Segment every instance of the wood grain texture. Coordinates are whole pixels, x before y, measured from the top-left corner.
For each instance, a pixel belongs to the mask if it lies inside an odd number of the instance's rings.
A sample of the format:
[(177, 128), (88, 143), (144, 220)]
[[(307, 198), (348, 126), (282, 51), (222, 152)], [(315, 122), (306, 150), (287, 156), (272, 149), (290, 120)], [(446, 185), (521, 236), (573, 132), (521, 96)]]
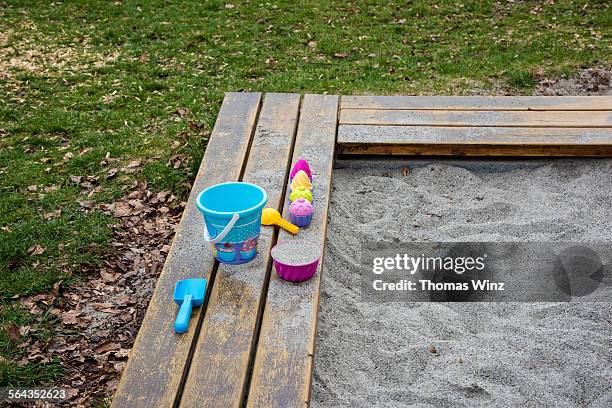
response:
[(561, 111), (568, 110), (575, 111), (586, 110), (612, 110), (612, 96), (565, 96), (561, 97), (553, 96), (342, 96), (340, 105), (341, 109), (397, 109), (420, 110), (508, 110)]
[(113, 407), (172, 407), (179, 389), (198, 321), (202, 312), (201, 308), (194, 309), (188, 333), (180, 335), (174, 334), (173, 323), (178, 309), (173, 300), (174, 285), (180, 280), (195, 277), (209, 278), (214, 262), (210, 249), (203, 239), (202, 225), (203, 221), (195, 205), (196, 195), (205, 188), (216, 183), (239, 180), (255, 125), (261, 98), (260, 93), (228, 93), (225, 97), (199, 170), (169, 253), (151, 299), (144, 319), (112, 403)]
[[(271, 266), (269, 252), (276, 237), (271, 227), (261, 227), (256, 258), (248, 263), (241, 265), (220, 264), (218, 270), (181, 400), (181, 407), (240, 407), (248, 373), (259, 309), (265, 301), (265, 290)], [(266, 206), (282, 210), (282, 202), (287, 180), (299, 110), (300, 94), (277, 94), (267, 93), (264, 99), (242, 181), (254, 183), (265, 189), (269, 197)]]
[(468, 144), (464, 145), (450, 144), (432, 144), (428, 145), (418, 144), (404, 144), (396, 145), (392, 144), (380, 145), (346, 144), (338, 145), (338, 153), (344, 155), (383, 155), (392, 156), (396, 155), (425, 156), (453, 156), (457, 157), (468, 156), (495, 157), (612, 157), (612, 146), (592, 145), (523, 145), (519, 144), (509, 145)]
[(338, 154), (366, 155), (370, 154), (385, 155), (435, 155), (534, 156), (568, 156), (609, 157), (612, 146), (612, 128), (506, 128), (484, 127), (420, 127), (355, 125), (341, 125), (338, 129)]
[[(303, 407), (310, 397), (316, 324), (323, 259), (321, 259), (317, 273), (311, 280), (297, 284), (284, 281), (273, 271), (270, 278), (267, 300), (263, 316), (259, 341), (247, 403), (248, 407)], [(295, 237), (283, 231), (279, 232), (279, 242), (287, 240), (307, 240), (319, 244), (322, 255), (324, 250), (334, 153), (338, 103), (338, 97), (325, 95), (306, 95), (303, 101), (292, 163), (303, 157), (308, 161), (313, 174), (314, 194), (314, 213), (311, 225), (306, 229), (301, 229), (299, 234)], [(284, 205), (284, 217), (288, 218), (288, 206)]]
[(382, 110), (360, 109), (342, 109), (340, 113), (340, 124), (384, 125), (407, 126), (454, 126), (497, 127), (576, 127), (597, 128), (612, 127), (612, 111), (548, 111), (544, 112), (538, 111), (447, 111), (425, 110)]

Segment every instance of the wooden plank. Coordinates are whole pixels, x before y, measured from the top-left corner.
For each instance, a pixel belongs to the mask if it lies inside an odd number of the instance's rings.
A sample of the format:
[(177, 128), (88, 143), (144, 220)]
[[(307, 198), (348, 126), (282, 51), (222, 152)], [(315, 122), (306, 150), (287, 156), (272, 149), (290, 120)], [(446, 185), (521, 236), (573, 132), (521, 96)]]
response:
[(612, 144), (612, 129), (606, 128), (521, 128), (495, 127), (425, 127), (358, 125), (339, 125), (338, 130), (338, 138), (337, 143), (341, 145), (348, 144), (405, 144), (409, 143), (432, 144), (513, 144), (517, 143), (532, 144), (583, 144), (606, 145)]
[(546, 111), (560, 111), (569, 110), (573, 111), (612, 110), (612, 96), (565, 96), (561, 97), (551, 96), (342, 96), (340, 105), (341, 109), (380, 109), (435, 110), (523, 110)]
[[(246, 264), (240, 265), (220, 264), (217, 273), (181, 401), (181, 407), (240, 407), (242, 400), (249, 366), (260, 307), (265, 303), (265, 291), (271, 267), (269, 253), (275, 239), (274, 229), (263, 227), (260, 233), (257, 258)], [(300, 94), (267, 94), (265, 96), (244, 174), (243, 180), (254, 183), (265, 189), (268, 195), (267, 207), (282, 209), (292, 150), (299, 111)]]
[(340, 124), (384, 125), (401, 126), (454, 126), (499, 127), (595, 127), (599, 128), (612, 127), (612, 111), (592, 111), (586, 112), (574, 111), (455, 111), (415, 110), (382, 110), (360, 109), (343, 109), (340, 113)]
[[(323, 259), (321, 259), (317, 273), (311, 280), (297, 284), (282, 281), (274, 271), (271, 275), (258, 345), (247, 403), (248, 407), (302, 407), (310, 398), (310, 389), (312, 377), (312, 363), (315, 341), (316, 319), (318, 311), (319, 292)], [(331, 190), (331, 181), (337, 121), (338, 97), (326, 95), (305, 95), (303, 102), (293, 156), (293, 163), (302, 157), (309, 162), (313, 174), (314, 194), (314, 215), (310, 227), (302, 230), (295, 237), (283, 231), (279, 232), (279, 242), (292, 239), (305, 240), (317, 243), (324, 253), (328, 206)], [(284, 205), (284, 216), (288, 218), (288, 206)]]
[(452, 156), (513, 157), (612, 157), (612, 146), (559, 145), (498, 145), (476, 144), (467, 145), (447, 144), (433, 144), (429, 145), (415, 144), (387, 145), (362, 145), (344, 144), (338, 146), (338, 153), (345, 155), (404, 155), (427, 156)]
[(199, 170), (169, 253), (149, 304), (145, 318), (141, 327), (112, 403), (112, 407), (172, 407), (181, 387), (183, 373), (196, 332), (202, 308), (195, 309), (188, 333), (180, 335), (175, 334), (172, 327), (178, 308), (173, 301), (173, 292), (176, 281), (192, 277), (204, 277), (209, 279), (214, 263), (210, 249), (203, 239), (201, 216), (196, 208), (195, 201), (197, 194), (205, 188), (216, 183), (239, 180), (254, 129), (259, 108), (261, 95), (257, 93), (228, 93), (225, 97)]
[(338, 129), (338, 153), (360, 155), (368, 154), (385, 155), (464, 155), (497, 156), (570, 156), (609, 157), (612, 150), (612, 129), (568, 128), (511, 128), (477, 127), (418, 127), (351, 125), (341, 125)]

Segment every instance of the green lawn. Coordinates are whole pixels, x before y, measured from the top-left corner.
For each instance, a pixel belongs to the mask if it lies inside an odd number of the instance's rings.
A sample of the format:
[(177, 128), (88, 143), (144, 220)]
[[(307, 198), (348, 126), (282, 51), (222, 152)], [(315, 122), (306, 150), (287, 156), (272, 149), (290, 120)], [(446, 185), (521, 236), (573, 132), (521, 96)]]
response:
[[(50, 316), (32, 315), (22, 309), (17, 298), (47, 292), (61, 279), (68, 285), (97, 263), (111, 250), (108, 241), (114, 219), (97, 211), (85, 211), (79, 202), (111, 203), (125, 193), (122, 187), (134, 180), (146, 181), (154, 191), (168, 190), (185, 199), (225, 91), (282, 91), (345, 94), (418, 94), (531, 93), (539, 77), (570, 74), (584, 67), (610, 66), (610, 38), (612, 14), (605, 1), (518, 2), (514, 3), (469, 1), (407, 2), (392, 7), (384, 2), (341, 2), (333, 7), (318, 1), (288, 2), (146, 1), (78, 1), (52, 2), (0, 1), (0, 325), (30, 326), (30, 336), (49, 337), (56, 321)], [(63, 372), (58, 361), (43, 365), (17, 363), (23, 357), (25, 336), (17, 339), (0, 329), (0, 386), (38, 384), (51, 381)], [(144, 161), (138, 171), (109, 177), (109, 167), (120, 167), (137, 158)], [(90, 176), (97, 188), (89, 198), (71, 176)], [(190, 166), (176, 170), (166, 164), (172, 154), (189, 158)], [(120, 159), (105, 166), (104, 157)]]

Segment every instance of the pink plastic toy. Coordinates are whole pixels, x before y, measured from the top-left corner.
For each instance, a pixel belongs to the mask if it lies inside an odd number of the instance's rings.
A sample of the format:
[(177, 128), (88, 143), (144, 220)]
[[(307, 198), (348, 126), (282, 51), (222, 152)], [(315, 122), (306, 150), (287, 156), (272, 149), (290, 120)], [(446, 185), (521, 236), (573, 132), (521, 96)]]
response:
[(297, 198), (291, 205), (289, 210), (291, 218), (291, 222), (295, 225), (299, 227), (307, 227), (310, 223), (312, 219), (313, 209), (312, 204), (304, 198)]
[(309, 166), (306, 160), (300, 159), (295, 164), (292, 169), (290, 173), (290, 180), (292, 180), (295, 175), (298, 171), (303, 170), (311, 181), (312, 179), (312, 174)]
[(272, 249), (271, 254), (273, 260), (273, 264), (278, 274), (282, 279), (295, 282), (299, 282), (307, 280), (313, 277), (316, 273), (320, 257), (320, 249), (318, 245), (308, 241), (294, 240), (280, 242)]

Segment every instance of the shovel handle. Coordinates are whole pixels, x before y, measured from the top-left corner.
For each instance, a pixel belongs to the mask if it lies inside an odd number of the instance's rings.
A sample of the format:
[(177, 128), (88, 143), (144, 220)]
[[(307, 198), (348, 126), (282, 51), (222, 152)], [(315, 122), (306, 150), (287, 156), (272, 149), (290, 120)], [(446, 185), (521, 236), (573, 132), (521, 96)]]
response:
[(297, 234), (300, 228), (286, 220), (281, 218), (276, 223), (278, 226), (284, 229), (293, 234)]
[(190, 317), (192, 312), (192, 295), (186, 294), (184, 298), (176, 318), (174, 326), (176, 333), (184, 333), (188, 330)]

